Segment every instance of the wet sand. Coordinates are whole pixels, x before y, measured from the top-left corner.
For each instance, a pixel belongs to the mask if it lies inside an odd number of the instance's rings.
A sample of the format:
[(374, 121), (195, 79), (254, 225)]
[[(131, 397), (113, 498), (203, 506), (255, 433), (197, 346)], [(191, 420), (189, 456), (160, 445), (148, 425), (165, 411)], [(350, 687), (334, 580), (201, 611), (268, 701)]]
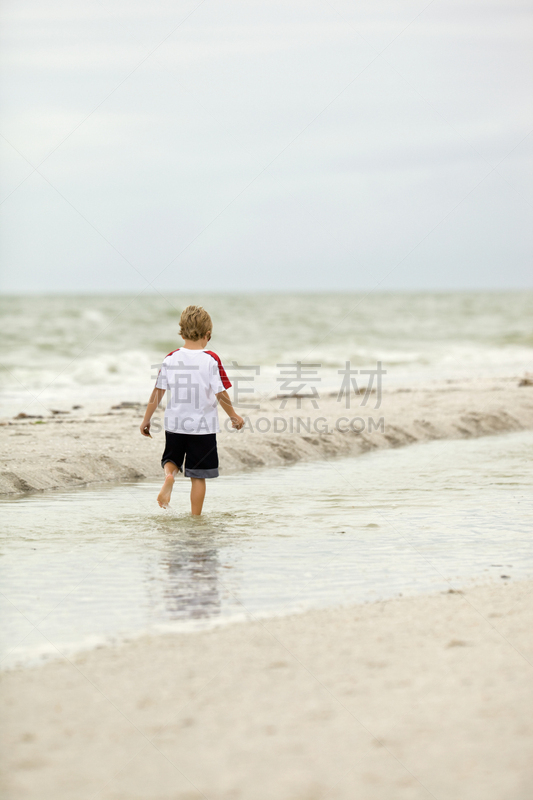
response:
[[(352, 396), (349, 410), (334, 397), (322, 397), (317, 410), (308, 399), (289, 401), (280, 409), (280, 400), (262, 401), (260, 409), (251, 411), (239, 410), (250, 419), (247, 428), (239, 432), (220, 432), (219, 443), (221, 471), (231, 472), (311, 460), (356, 455), (374, 449), (399, 446), (436, 439), (467, 438), (533, 428), (533, 381), (523, 382), (518, 376), (488, 380), (451, 381), (412, 388), (405, 386), (384, 392), (380, 408), (375, 409), (376, 395), (370, 395), (366, 406), (361, 406), (361, 397)], [(139, 428), (145, 405), (128, 404), (125, 398), (112, 409), (109, 403), (74, 409), (58, 409), (41, 419), (15, 418), (0, 420), (1, 455), (0, 464), (0, 493), (5, 495), (73, 487), (90, 483), (148, 478), (163, 479), (160, 461), (164, 441), (162, 409), (153, 417), (158, 429), (152, 440), (140, 436)], [(354, 418), (354, 430), (350, 429), (349, 420)], [(220, 411), (221, 423), (227, 417)], [(295, 420), (303, 418), (303, 425)]]
[(194, 800), (273, 800), (415, 800), (435, 797), (439, 800), (529, 800), (533, 790), (533, 583), (502, 583), (455, 592), (319, 611), (258, 622), (239, 623), (205, 632), (144, 638), (116, 647), (106, 647), (39, 667), (14, 670), (2, 676), (4, 719), (2, 728), (3, 796), (7, 800), (87, 800)]

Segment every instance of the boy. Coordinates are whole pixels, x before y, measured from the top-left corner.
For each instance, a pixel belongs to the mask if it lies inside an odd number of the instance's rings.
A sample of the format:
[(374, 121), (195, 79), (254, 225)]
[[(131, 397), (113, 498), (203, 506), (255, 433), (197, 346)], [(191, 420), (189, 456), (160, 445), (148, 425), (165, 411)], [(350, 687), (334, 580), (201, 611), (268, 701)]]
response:
[(173, 351), (166, 356), (161, 367), (140, 428), (142, 435), (150, 437), (150, 420), (168, 388), (169, 393), (165, 417), (166, 444), (161, 463), (165, 471), (165, 479), (157, 500), (162, 509), (168, 507), (175, 478), (181, 470), (185, 456), (185, 477), (191, 477), (191, 511), (194, 516), (201, 515), (205, 493), (205, 479), (219, 477), (216, 433), (220, 431), (217, 410), (217, 400), (222, 406), (232, 421), (232, 428), (241, 429), (245, 422), (234, 410), (227, 391), (231, 384), (218, 356), (213, 352), (205, 349), (211, 337), (212, 323), (210, 316), (202, 307), (191, 305), (184, 310), (180, 319), (180, 335), (184, 341), (184, 346)]

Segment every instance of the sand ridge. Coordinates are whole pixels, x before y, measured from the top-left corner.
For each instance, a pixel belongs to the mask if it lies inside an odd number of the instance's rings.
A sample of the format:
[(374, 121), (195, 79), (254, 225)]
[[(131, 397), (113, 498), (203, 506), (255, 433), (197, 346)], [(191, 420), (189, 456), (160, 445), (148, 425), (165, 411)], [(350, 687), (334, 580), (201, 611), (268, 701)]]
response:
[[(222, 473), (322, 459), (358, 455), (374, 449), (400, 446), (437, 439), (466, 438), (533, 428), (533, 388), (530, 384), (522, 385), (518, 377), (505, 378), (447, 382), (384, 390), (381, 406), (377, 409), (375, 395), (371, 395), (365, 407), (361, 405), (362, 397), (352, 396), (349, 410), (334, 397), (321, 397), (318, 410), (308, 399), (287, 401), (283, 409), (280, 400), (262, 401), (259, 410), (241, 412), (249, 418), (244, 431), (222, 431), (218, 438)], [(1, 419), (0, 494), (13, 495), (34, 491), (62, 489), (98, 482), (162, 478), (160, 460), (164, 445), (163, 414), (161, 408), (154, 417), (153, 440), (144, 438), (138, 433), (145, 406), (125, 401), (110, 407), (109, 403), (51, 414), (40, 419), (27, 418)], [(351, 419), (356, 419), (353, 430), (349, 428)], [(221, 423), (226, 416), (220, 411)]]

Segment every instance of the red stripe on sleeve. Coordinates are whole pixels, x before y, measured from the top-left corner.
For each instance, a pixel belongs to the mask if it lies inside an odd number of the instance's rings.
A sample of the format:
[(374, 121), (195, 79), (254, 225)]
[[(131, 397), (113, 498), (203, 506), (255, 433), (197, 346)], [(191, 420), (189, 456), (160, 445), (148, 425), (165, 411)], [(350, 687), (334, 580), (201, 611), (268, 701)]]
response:
[(228, 378), (224, 368), (218, 355), (211, 351), (203, 351), (215, 359), (218, 364), (220, 377), (224, 387), (226, 389), (230, 388), (232, 385)]

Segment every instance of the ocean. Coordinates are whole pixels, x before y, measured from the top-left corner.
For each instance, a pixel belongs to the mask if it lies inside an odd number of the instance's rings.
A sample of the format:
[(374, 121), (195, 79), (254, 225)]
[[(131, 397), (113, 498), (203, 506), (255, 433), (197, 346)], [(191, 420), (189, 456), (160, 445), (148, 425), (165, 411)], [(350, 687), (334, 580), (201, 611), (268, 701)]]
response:
[(282, 368), (278, 365), (313, 364), (311, 379), (319, 391), (336, 390), (340, 384), (339, 372), (349, 363), (352, 369), (375, 369), (378, 361), (386, 372), (383, 386), (504, 375), (520, 376), (533, 367), (533, 292), (517, 292), (288, 294), (147, 295), (5, 296), (0, 299), (2, 356), (0, 373), (3, 414), (43, 413), (53, 407), (69, 409), (72, 405), (112, 400), (146, 401), (158, 365), (166, 354), (180, 345), (178, 319), (183, 308), (190, 303), (202, 304), (212, 315), (214, 330), (210, 346), (235, 373), (248, 378), (246, 386), (258, 394), (276, 395), (281, 385)]

